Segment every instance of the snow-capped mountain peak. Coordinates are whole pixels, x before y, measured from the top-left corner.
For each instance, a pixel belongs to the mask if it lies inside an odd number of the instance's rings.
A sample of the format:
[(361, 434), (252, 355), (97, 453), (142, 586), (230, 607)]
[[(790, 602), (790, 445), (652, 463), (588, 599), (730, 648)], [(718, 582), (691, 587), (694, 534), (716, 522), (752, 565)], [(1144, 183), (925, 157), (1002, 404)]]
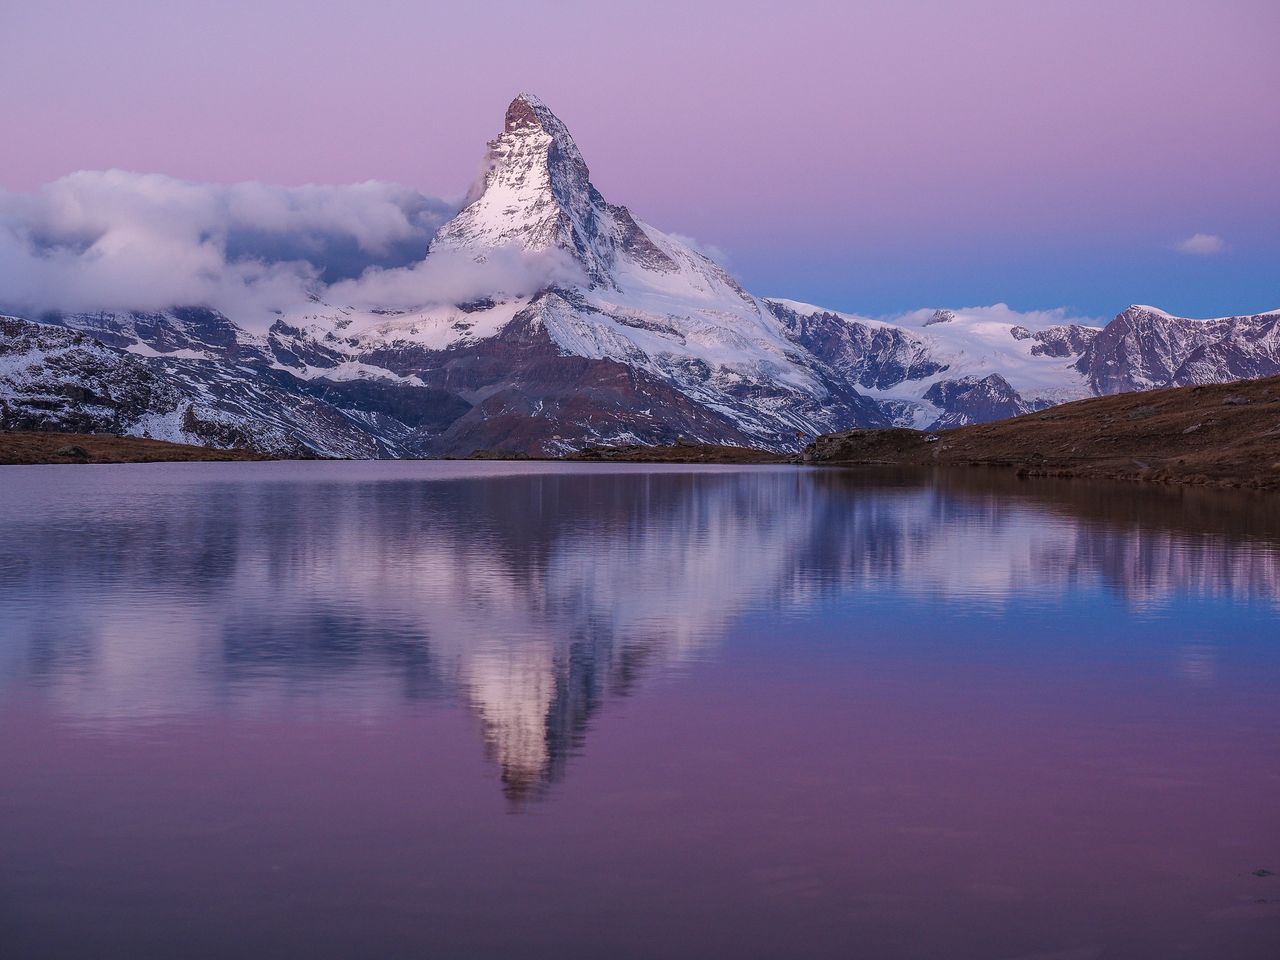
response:
[(552, 139), (565, 159), (580, 166), (585, 176), (586, 165), (568, 129), (540, 98), (528, 93), (520, 93), (508, 106), (504, 119), (504, 132), (511, 133), (531, 129), (540, 130)]
[(609, 204), (591, 182), (588, 167), (566, 126), (536, 96), (521, 93), (508, 106), (501, 135), (489, 142), (482, 174), (470, 190), (465, 207), (437, 234), (430, 251), (460, 250), (483, 262), (495, 249), (510, 248), (527, 253), (558, 252), (568, 254), (583, 268), (590, 286), (619, 288), (616, 270), (621, 260), (648, 272), (667, 273), (681, 270), (671, 255), (652, 239), (626, 208)]
[[(1105, 326), (1060, 310), (1018, 313), (1005, 306), (922, 310), (890, 319), (865, 318), (792, 301), (755, 298), (690, 242), (646, 224), (601, 195), (568, 128), (537, 97), (522, 93), (511, 102), (465, 205), (432, 239), (425, 262), (409, 268), (392, 301), (339, 299), (340, 285), (280, 313), (265, 334), (250, 334), (237, 318), (203, 307), (43, 316), (44, 324), (16, 318), (0, 322), (0, 427), (97, 429), (293, 453), (307, 450), (338, 456), (458, 455), (491, 448), (553, 454), (595, 443), (670, 443), (678, 438), (794, 450), (815, 433), (894, 423), (931, 429), (1023, 413), (1088, 394), (1267, 375), (1280, 371), (1280, 314), (1189, 321), (1146, 306), (1131, 306)], [(476, 276), (463, 285), (431, 287), (454, 273)]]

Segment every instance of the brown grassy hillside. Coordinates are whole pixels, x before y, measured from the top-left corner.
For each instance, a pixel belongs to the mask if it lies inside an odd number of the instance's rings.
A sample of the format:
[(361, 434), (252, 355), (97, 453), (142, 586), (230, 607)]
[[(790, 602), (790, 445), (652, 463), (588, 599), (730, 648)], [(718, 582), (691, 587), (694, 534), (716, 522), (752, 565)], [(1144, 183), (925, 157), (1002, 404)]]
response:
[(977, 465), (1009, 467), (1025, 476), (1090, 477), (1269, 488), (1280, 487), (1280, 376), (1259, 380), (1123, 394), (1088, 399), (1007, 420), (963, 427), (928, 435), (912, 430), (856, 430), (819, 437), (804, 451), (803, 460), (808, 463), (930, 465)]
[(69, 464), (195, 461), (232, 461), (267, 460), (272, 458), (254, 451), (239, 449), (217, 449), (131, 437), (119, 437), (107, 434), (83, 434), (40, 432), (0, 432), (0, 464), (34, 464), (65, 463)]

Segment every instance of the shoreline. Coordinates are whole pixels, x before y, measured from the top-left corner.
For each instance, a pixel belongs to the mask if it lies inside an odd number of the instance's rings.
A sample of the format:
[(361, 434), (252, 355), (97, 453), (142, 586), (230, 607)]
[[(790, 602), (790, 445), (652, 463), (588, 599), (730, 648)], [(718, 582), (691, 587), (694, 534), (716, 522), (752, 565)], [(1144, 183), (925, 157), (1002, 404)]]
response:
[(1111, 480), (1269, 490), (1280, 487), (1280, 376), (1257, 380), (1173, 388), (1088, 398), (1001, 421), (960, 427), (931, 434), (905, 429), (857, 430), (822, 436), (807, 447), (801, 459), (813, 464), (983, 467), (1008, 470), (1018, 477)]
[(222, 449), (110, 434), (86, 434), (32, 431), (0, 431), (0, 465), (103, 464), (189, 462), (267, 461), (281, 459), (256, 451), (239, 448)]
[(1262, 490), (1280, 489), (1280, 376), (1261, 379), (1118, 394), (1075, 401), (1004, 420), (930, 432), (904, 428), (857, 429), (819, 436), (795, 457), (765, 451), (687, 444), (664, 447), (589, 448), (563, 460), (621, 462), (793, 463), (813, 466), (868, 467), (944, 467), (993, 469), (1021, 478), (1099, 480)]
[[(847, 467), (982, 467), (1024, 478), (1103, 480), (1265, 490), (1280, 489), (1280, 376), (1265, 379), (1129, 393), (1080, 400), (1009, 419), (928, 433), (906, 428), (857, 429), (819, 436), (798, 454), (685, 441), (659, 446), (588, 447), (561, 457), (528, 456), (513, 450), (476, 450), (470, 456), (440, 459), (533, 461), (579, 463), (646, 463), (726, 465), (793, 465)], [(259, 461), (290, 459), (244, 449), (219, 449), (118, 435), (2, 431), (0, 435), (0, 464), (107, 463)]]

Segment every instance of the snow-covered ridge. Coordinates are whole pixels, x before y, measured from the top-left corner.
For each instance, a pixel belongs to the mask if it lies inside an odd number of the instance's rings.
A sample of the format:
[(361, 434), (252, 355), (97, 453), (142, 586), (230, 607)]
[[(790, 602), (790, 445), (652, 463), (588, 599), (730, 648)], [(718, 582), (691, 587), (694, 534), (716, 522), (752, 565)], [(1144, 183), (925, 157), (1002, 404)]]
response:
[(97, 391), (80, 389), (73, 370), (39, 397), (13, 385), (16, 370), (44, 369), (40, 356), (16, 356), (46, 334), (15, 326), (1, 354), (0, 378), (9, 377), (4, 423), (50, 422), (39, 410), (65, 404), (65, 417), (129, 430), (178, 429), (216, 443), (246, 443), (276, 450), (289, 443), (324, 454), (374, 456), (465, 454), (482, 447), (558, 454), (590, 443), (698, 440), (795, 450), (815, 433), (893, 423), (928, 429), (1015, 415), (1091, 394), (1280, 373), (1280, 312), (1202, 321), (1178, 318), (1156, 308), (1133, 305), (1108, 322), (1059, 310), (1018, 312), (1005, 305), (928, 309), (878, 319), (749, 293), (722, 267), (678, 236), (650, 226), (600, 193), (568, 128), (537, 98), (524, 93), (512, 101), (463, 208), (438, 230), (420, 262), (320, 288), (275, 314), (269, 331), (251, 335), (237, 319), (205, 307), (56, 315), (57, 328), (92, 338), (121, 377), (151, 378), (165, 389), (125, 410), (104, 407)]
[(1138, 304), (1131, 304), (1125, 312), (1136, 311), (1162, 318), (1195, 323), (1217, 323), (1237, 319), (1267, 317), (1280, 315), (1280, 308), (1255, 314), (1237, 315), (1232, 315), (1213, 318), (1189, 318), (1176, 316), (1154, 306)]
[(843, 367), (860, 391), (882, 403), (895, 423), (920, 428), (958, 424), (938, 399), (956, 395), (946, 385), (1000, 376), (1001, 384), (991, 384), (1008, 395), (1008, 402), (997, 409), (1008, 415), (1091, 395), (1086, 377), (1075, 365), (1086, 344), (1103, 326), (1092, 318), (1071, 317), (1065, 310), (1018, 312), (1004, 304), (954, 309), (925, 309), (889, 318), (874, 318), (828, 310), (795, 300), (771, 300), (805, 338), (819, 341), (815, 349), (842, 350), (847, 355)]

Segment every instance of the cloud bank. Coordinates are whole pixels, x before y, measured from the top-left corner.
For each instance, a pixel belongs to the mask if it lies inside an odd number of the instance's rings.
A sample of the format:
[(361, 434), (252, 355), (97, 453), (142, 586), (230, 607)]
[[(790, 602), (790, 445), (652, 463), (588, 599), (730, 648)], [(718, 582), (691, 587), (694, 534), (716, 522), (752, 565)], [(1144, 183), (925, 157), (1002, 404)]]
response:
[(441, 250), (409, 266), (389, 269), (373, 267), (357, 278), (339, 282), (329, 287), (325, 297), (329, 301), (359, 308), (385, 307), (405, 309), (435, 304), (455, 304), (490, 296), (522, 296), (531, 294), (550, 285), (570, 286), (585, 285), (588, 281), (579, 264), (568, 254), (560, 251), (530, 252), (500, 249), (490, 253), (484, 261), (477, 261), (461, 250)]
[[(1022, 326), (1033, 332), (1057, 326), (1074, 324), (1090, 327), (1104, 327), (1110, 318), (1086, 316), (1066, 307), (1021, 311), (1002, 303), (952, 308), (948, 311), (961, 317), (970, 324), (974, 323), (991, 325), (1000, 329), (1003, 336), (1011, 326)], [(923, 328), (929, 325), (932, 336), (943, 336), (951, 327), (931, 325), (936, 308), (924, 308), (906, 312), (892, 314), (877, 318), (883, 321), (910, 328)]]
[(1180, 253), (1199, 256), (1213, 256), (1222, 253), (1226, 247), (1224, 239), (1219, 235), (1203, 233), (1197, 233), (1177, 244), (1176, 248)]
[(0, 308), (12, 311), (159, 310), (177, 305), (206, 304), (248, 321), (302, 301), (308, 293), (370, 274), (387, 286), (393, 273), (413, 274), (435, 232), (454, 213), (454, 206), (400, 185), (373, 181), (346, 186), (279, 187), (253, 183), (218, 185), (188, 182), (164, 176), (115, 171), (75, 173), (28, 194), (0, 193)]
[(424, 260), (431, 238), (457, 207), (400, 185), (373, 181), (346, 186), (279, 187), (253, 183), (214, 185), (114, 170), (75, 173), (29, 194), (0, 193), (0, 311), (36, 315), (52, 311), (158, 311), (187, 304), (214, 307), (249, 329), (265, 329), (279, 312), (303, 304), (310, 293), (341, 304), (406, 308), (464, 301), (490, 294), (524, 295), (553, 283), (571, 285), (585, 280), (569, 255), (496, 251), (480, 264), (460, 252), (441, 251)]

